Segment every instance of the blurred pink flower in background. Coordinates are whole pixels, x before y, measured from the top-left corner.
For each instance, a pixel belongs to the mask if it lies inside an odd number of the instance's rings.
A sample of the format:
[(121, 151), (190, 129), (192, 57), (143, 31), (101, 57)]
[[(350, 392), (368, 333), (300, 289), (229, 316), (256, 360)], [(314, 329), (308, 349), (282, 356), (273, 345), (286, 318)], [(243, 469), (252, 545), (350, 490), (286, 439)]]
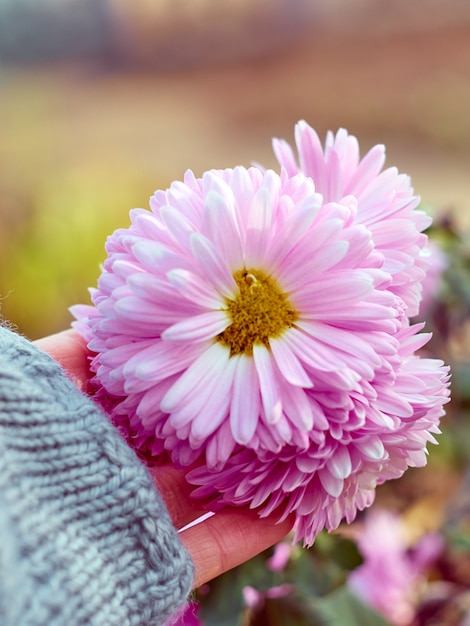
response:
[(276, 572), (283, 571), (287, 565), (292, 554), (293, 548), (292, 543), (285, 541), (277, 543), (274, 547), (274, 551), (272, 556), (268, 559), (267, 564), (269, 569)]
[(431, 240), (428, 245), (427, 249), (423, 250), (423, 255), (428, 265), (425, 277), (422, 284), (422, 297), (419, 309), (419, 318), (424, 320), (430, 312), (439, 295), (442, 284), (443, 276), (449, 264), (449, 257), (436, 242)]
[(176, 614), (171, 617), (165, 624), (164, 626), (203, 626), (203, 624), (200, 620), (198, 616), (198, 606), (196, 602), (192, 602), (190, 601)]
[(360, 598), (378, 611), (392, 623), (398, 626), (409, 624), (414, 617), (419, 598), (420, 588), (424, 581), (426, 571), (439, 555), (443, 547), (443, 538), (437, 534), (426, 534), (414, 545), (409, 545), (406, 536), (406, 528), (398, 515), (384, 509), (374, 508), (367, 513), (364, 527), (358, 538), (358, 547), (364, 559), (363, 563), (349, 575), (348, 586)]
[(266, 599), (272, 599), (284, 597), (290, 594), (293, 590), (293, 586), (288, 584), (281, 584), (283, 585), (274, 586), (264, 591), (259, 591), (251, 586), (245, 586), (242, 590), (244, 603), (246, 607), (253, 609), (257, 609), (262, 607)]
[(288, 157), (280, 175), (260, 168), (211, 170), (198, 179), (191, 173), (151, 198), (151, 211), (136, 209), (131, 212), (131, 226), (108, 237), (107, 254), (97, 288), (91, 291), (94, 306), (74, 306), (75, 328), (89, 340), (98, 399), (109, 410), (116, 423), (125, 424), (132, 445), (153, 457), (167, 451), (177, 467), (193, 466), (187, 481), (198, 486), (193, 495), (211, 500), (211, 511), (226, 505), (250, 505), (263, 517), (274, 512), (280, 520), (295, 513), (297, 539), (309, 546), (323, 528), (335, 529), (343, 517), (352, 522), (358, 510), (372, 504), (376, 484), (401, 476), (407, 467), (424, 465), (427, 442), (433, 442), (448, 394), (447, 371), (441, 361), (413, 356), (429, 340), (419, 325), (409, 326), (408, 317), (417, 306), (422, 278), (421, 255), (427, 237), (420, 232), (430, 221), (418, 210), (407, 179), (391, 169), (377, 176), (383, 162), (383, 149), (376, 148), (358, 165), (357, 142), (340, 130), (324, 166), (312, 145), (312, 131), (303, 123), (297, 127), (305, 160), (319, 180), (294, 172)]

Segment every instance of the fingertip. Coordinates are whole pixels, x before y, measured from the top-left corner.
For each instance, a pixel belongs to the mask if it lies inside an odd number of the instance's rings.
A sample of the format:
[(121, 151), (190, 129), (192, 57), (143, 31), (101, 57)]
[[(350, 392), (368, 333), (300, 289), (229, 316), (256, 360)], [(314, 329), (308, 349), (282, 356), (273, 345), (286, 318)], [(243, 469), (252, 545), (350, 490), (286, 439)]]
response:
[(80, 389), (86, 389), (90, 376), (90, 352), (87, 347), (85, 339), (72, 329), (68, 329), (33, 342), (39, 349), (49, 354), (64, 370), (72, 379)]
[(292, 529), (294, 520), (288, 519), (278, 524), (274, 517), (260, 518), (255, 511), (245, 509), (227, 508), (217, 513), (205, 521), (182, 532), (180, 536), (184, 544), (190, 553), (196, 568), (194, 587), (195, 588), (250, 559), (283, 539)]

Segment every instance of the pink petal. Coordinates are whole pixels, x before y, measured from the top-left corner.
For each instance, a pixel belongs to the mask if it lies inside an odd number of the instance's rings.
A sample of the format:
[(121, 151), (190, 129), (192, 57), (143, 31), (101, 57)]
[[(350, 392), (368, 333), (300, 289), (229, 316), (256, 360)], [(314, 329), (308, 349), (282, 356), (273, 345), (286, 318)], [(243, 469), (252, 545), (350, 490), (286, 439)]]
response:
[(202, 307), (210, 309), (221, 309), (224, 305), (224, 301), (220, 294), (209, 284), (203, 280), (196, 274), (188, 270), (180, 269), (175, 269), (167, 272), (167, 277), (170, 283), (187, 299)]
[(247, 268), (263, 266), (271, 235), (272, 218), (273, 208), (269, 190), (268, 188), (264, 186), (256, 192), (251, 204), (246, 233), (245, 256), (245, 263)]
[(204, 348), (204, 346), (184, 345), (178, 346), (159, 340), (153, 340), (151, 344), (146, 348), (141, 348), (137, 354), (134, 350), (134, 355), (126, 359), (123, 371), (125, 378), (135, 378), (156, 383), (185, 369), (196, 359)]
[(165, 412), (170, 413), (179, 406), (185, 404), (187, 397), (196, 390), (198, 394), (204, 389), (216, 373), (226, 366), (230, 357), (229, 350), (223, 346), (220, 342), (216, 342), (197, 359), (189, 367), (179, 378), (166, 394), (161, 403), (161, 410)]
[(206, 439), (214, 432), (215, 432), (222, 422), (228, 415), (230, 404), (231, 394), (231, 390), (234, 378), (236, 363), (233, 359), (229, 359), (227, 365), (216, 374), (211, 384), (212, 392), (199, 413), (193, 420), (191, 424), (191, 436), (202, 443)]
[(278, 338), (271, 338), (269, 342), (272, 353), (279, 369), (287, 382), (298, 387), (311, 388), (313, 384), (310, 378), (305, 371), (300, 362), (293, 352), (289, 347), (288, 343), (284, 341), (284, 337)]
[[(147, 301), (159, 303), (163, 298), (175, 296), (174, 290), (165, 278), (160, 276), (156, 276), (147, 272), (134, 272), (126, 274), (126, 283), (132, 294)], [(119, 296), (116, 287), (113, 289), (115, 297)], [(118, 264), (121, 266), (122, 269), (122, 264)], [(117, 265), (117, 263), (112, 266)]]
[(253, 181), (250, 175), (250, 170), (246, 170), (244, 167), (238, 166), (233, 169), (230, 183), (234, 193), (234, 198), (236, 210), (236, 217), (238, 225), (238, 231), (242, 234), (246, 232), (250, 210), (250, 206), (254, 191)]
[(166, 204), (165, 206), (160, 207), (159, 213), (177, 245), (183, 249), (187, 249), (189, 246), (189, 239), (192, 232), (194, 232), (195, 228), (181, 212), (180, 210)]
[(117, 316), (121, 319), (127, 319), (135, 323), (149, 325), (154, 325), (155, 321), (155, 308), (151, 303), (132, 296), (121, 298), (114, 303), (114, 309)]
[(152, 273), (158, 268), (159, 271), (164, 272), (174, 267), (185, 267), (187, 264), (181, 255), (171, 250), (165, 245), (161, 243), (144, 239), (140, 239), (133, 244), (132, 251), (135, 257), (144, 268)]
[[(311, 337), (295, 328), (291, 328), (284, 336), (284, 340), (299, 359), (308, 366), (314, 370), (333, 371), (344, 366), (344, 360), (341, 356)], [(301, 329), (308, 323), (300, 320), (296, 323)]]
[(403, 418), (410, 417), (413, 415), (414, 411), (412, 407), (407, 400), (398, 394), (388, 389), (382, 389), (377, 400), (377, 408), (381, 411), (388, 413), (393, 416), (397, 416)]
[(343, 445), (338, 445), (327, 463), (328, 471), (335, 477), (339, 479), (345, 479), (351, 474), (352, 468), (351, 459), (347, 447)]
[(210, 312), (194, 316), (176, 323), (165, 330), (162, 334), (162, 339), (171, 342), (179, 342), (190, 341), (199, 342), (214, 338), (228, 327), (232, 323), (225, 311), (212, 311)]
[[(327, 188), (327, 173), (324, 158), (323, 150), (317, 134), (305, 121), (299, 121), (295, 128), (295, 139), (299, 151), (300, 165), (302, 171), (313, 178), (317, 191), (325, 195)], [(329, 197), (324, 199), (328, 201)]]
[(255, 365), (253, 358), (242, 354), (237, 359), (237, 367), (235, 372), (230, 413), (230, 424), (234, 439), (240, 444), (245, 445), (250, 442), (255, 432), (258, 423), (260, 406), (260, 394), (258, 378)]
[(236, 288), (236, 284), (232, 274), (229, 271), (225, 262), (214, 245), (205, 237), (199, 233), (192, 233), (190, 240), (191, 250), (195, 259), (198, 263), (203, 274), (223, 296), (230, 297)]
[[(192, 435), (192, 423), (202, 412), (208, 422), (219, 420), (216, 427), (220, 424), (220, 420), (219, 413), (219, 408), (223, 400), (218, 394), (217, 381), (220, 379), (216, 373), (209, 381), (204, 380), (204, 387), (191, 394), (172, 411), (170, 415), (169, 422), (171, 428), (176, 430), (179, 437), (185, 439), (189, 437), (189, 442), (192, 448), (196, 449), (200, 446), (201, 442), (200, 438), (195, 439)], [(211, 402), (211, 406), (218, 415), (212, 415), (209, 411), (205, 411)], [(206, 422), (204, 418), (198, 422), (200, 431)], [(190, 429), (187, 435), (185, 431), (179, 432), (189, 426)]]
[(231, 192), (230, 203), (227, 197), (214, 190), (209, 191), (205, 199), (202, 225), (201, 230), (205, 234), (215, 243), (220, 247), (225, 262), (232, 272), (242, 268), (244, 264), (244, 257), (241, 234), (238, 228), (235, 212), (233, 194), (226, 184), (227, 189)]
[(340, 498), (337, 498), (332, 501), (328, 507), (327, 512), (327, 527), (329, 531), (335, 530), (339, 525), (344, 515), (344, 511), (343, 504)]
[(130, 211), (130, 217), (133, 224), (146, 238), (158, 241), (162, 235), (164, 229), (161, 222), (156, 215), (145, 209), (134, 209)]
[(282, 404), (278, 386), (276, 382), (277, 375), (274, 370), (271, 356), (265, 345), (256, 343), (253, 347), (253, 355), (254, 361), (258, 375), (263, 407), (268, 424), (274, 424), (280, 420), (282, 413)]
[(354, 356), (376, 368), (380, 365), (381, 359), (374, 349), (368, 344), (366, 340), (352, 333), (337, 327), (331, 326), (326, 323), (319, 323), (312, 321), (301, 321), (297, 325), (309, 335), (320, 341), (330, 347)]
[(206, 454), (207, 464), (209, 468), (216, 468), (226, 463), (233, 452), (236, 444), (231, 431), (229, 421), (225, 419), (220, 426), (217, 432), (209, 439), (206, 450)]
[(282, 385), (281, 390), (283, 406), (283, 410), (287, 417), (294, 426), (304, 432), (308, 431), (312, 428), (314, 423), (312, 405), (307, 395), (302, 388), (287, 383)]
[(109, 349), (100, 356), (100, 364), (110, 368), (118, 368), (127, 363), (135, 356), (137, 356), (140, 363), (140, 354), (145, 351), (150, 347), (154, 347), (157, 341), (153, 338), (137, 342), (127, 342), (114, 348)]
[(318, 471), (318, 475), (321, 483), (326, 492), (334, 498), (338, 498), (341, 494), (343, 490), (344, 484), (343, 479), (333, 476), (326, 467)]
[(312, 251), (306, 245), (304, 250), (292, 254), (291, 257), (283, 261), (282, 265), (279, 269), (279, 278), (282, 283), (288, 286), (289, 291), (292, 291), (308, 282), (311, 282), (315, 277), (320, 275), (336, 265), (342, 260), (347, 253), (349, 246), (348, 241), (335, 241), (326, 245), (321, 255), (312, 255)]
[(331, 151), (328, 156), (328, 168), (327, 189), (324, 196), (330, 201), (339, 201), (344, 195), (343, 186), (343, 182), (341, 174), (341, 164), (340, 159), (336, 151)]
[(354, 444), (366, 458), (376, 461), (379, 460), (383, 460), (387, 455), (384, 445), (380, 437), (371, 435), (367, 437), (362, 442), (355, 441)]
[(291, 297), (292, 303), (297, 310), (304, 311), (308, 309), (311, 311), (319, 311), (330, 310), (340, 303), (347, 307), (350, 301), (355, 302), (365, 298), (373, 291), (373, 283), (371, 277), (366, 274), (352, 271), (345, 271), (340, 274), (318, 279), (302, 288), (297, 290)]
[(311, 226), (321, 204), (321, 196), (318, 194), (312, 194), (303, 200), (301, 203), (291, 210), (283, 228), (272, 238), (269, 248), (269, 253), (267, 259), (268, 263), (281, 263), (282, 258), (289, 252), (308, 230)]
[(152, 421), (156, 415), (161, 415), (160, 404), (164, 396), (173, 383), (177, 380), (177, 376), (169, 377), (168, 378), (148, 389), (143, 395), (136, 409), (136, 413), (141, 419), (143, 423), (152, 422)]
[(383, 167), (385, 160), (385, 149), (383, 145), (380, 144), (373, 147), (364, 157), (359, 164), (356, 170), (349, 180), (345, 189), (345, 193), (352, 194), (359, 198), (363, 190), (379, 173)]
[(273, 139), (272, 144), (275, 155), (280, 165), (286, 169), (287, 173), (291, 176), (295, 175), (298, 171), (298, 167), (295, 159), (293, 151), (289, 143), (284, 140), (278, 139)]

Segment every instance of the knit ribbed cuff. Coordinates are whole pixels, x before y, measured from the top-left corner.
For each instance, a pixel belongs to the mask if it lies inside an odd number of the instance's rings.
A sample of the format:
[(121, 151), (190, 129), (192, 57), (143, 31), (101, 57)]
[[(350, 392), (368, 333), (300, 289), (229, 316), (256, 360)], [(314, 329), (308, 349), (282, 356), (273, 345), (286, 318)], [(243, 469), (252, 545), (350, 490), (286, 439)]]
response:
[(184, 602), (191, 589), (193, 566), (188, 554), (181, 544), (164, 505), (146, 469), (96, 405), (79, 391), (54, 361), (26, 340), (4, 328), (0, 328), (0, 623), (6, 626), (148, 626), (160, 624)]

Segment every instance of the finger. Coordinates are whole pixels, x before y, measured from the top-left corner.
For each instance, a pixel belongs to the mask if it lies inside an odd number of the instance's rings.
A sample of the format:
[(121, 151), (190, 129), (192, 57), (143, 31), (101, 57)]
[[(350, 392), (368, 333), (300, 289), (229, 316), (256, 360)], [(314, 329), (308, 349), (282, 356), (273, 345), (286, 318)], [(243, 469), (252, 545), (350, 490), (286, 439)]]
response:
[(33, 342), (37, 347), (47, 353), (62, 366), (62, 367), (71, 377), (80, 389), (85, 389), (90, 378), (89, 361), (89, 357), (90, 353), (87, 347), (85, 339), (72, 329), (68, 329)]
[(245, 508), (228, 508), (223, 510), (201, 523), (181, 532), (180, 538), (190, 553), (196, 569), (194, 584), (195, 588), (248, 560), (283, 539), (292, 528), (292, 520), (287, 520), (277, 525), (275, 518), (259, 518), (256, 512)]
[[(194, 586), (197, 587), (249, 559), (281, 540), (291, 529), (293, 523), (289, 520), (281, 524), (276, 524), (276, 518), (259, 518), (258, 514), (246, 507), (240, 508), (230, 507), (217, 512), (214, 516), (181, 532), (180, 537), (190, 553), (196, 568), (196, 576)], [(149, 468), (152, 476), (164, 500), (175, 527), (179, 530), (208, 512), (203, 503), (191, 498), (190, 494), (193, 487), (185, 480), (185, 470), (179, 470), (170, 465), (165, 465)]]
[(189, 484), (185, 478), (186, 470), (180, 470), (171, 465), (167, 464), (149, 468), (151, 474), (170, 514), (174, 527), (180, 529), (197, 519), (202, 515), (208, 512), (202, 501), (191, 498), (190, 494), (194, 487)]

